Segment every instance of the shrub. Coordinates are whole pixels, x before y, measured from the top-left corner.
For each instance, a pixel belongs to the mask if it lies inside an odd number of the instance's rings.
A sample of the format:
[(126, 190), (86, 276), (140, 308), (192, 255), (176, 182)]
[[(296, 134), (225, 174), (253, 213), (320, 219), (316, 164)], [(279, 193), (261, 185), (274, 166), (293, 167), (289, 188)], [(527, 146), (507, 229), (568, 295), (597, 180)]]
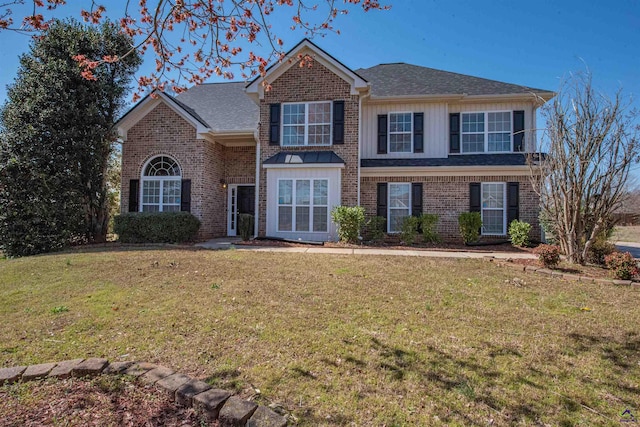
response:
[(115, 217), (114, 224), (114, 230), (121, 242), (126, 243), (173, 243), (189, 241), (193, 239), (200, 226), (200, 221), (194, 216), (187, 212), (138, 212), (134, 213), (126, 213)]
[(439, 220), (439, 216), (435, 214), (422, 214), (420, 217), (420, 223), (423, 237), (423, 241), (428, 242), (439, 242), (440, 240), (436, 230), (436, 225)]
[(385, 227), (386, 219), (380, 216), (376, 216), (369, 219), (366, 224), (366, 228), (367, 236), (370, 240), (375, 242), (383, 240), (385, 233)]
[(520, 247), (524, 247), (529, 245), (529, 234), (531, 230), (531, 226), (529, 223), (517, 220), (513, 220), (509, 225), (508, 233), (511, 243), (515, 246)]
[(331, 220), (338, 225), (338, 234), (340, 241), (348, 243), (357, 243), (361, 228), (365, 220), (365, 213), (364, 208), (358, 206), (354, 207), (340, 206), (335, 206), (331, 212)]
[(415, 241), (418, 234), (418, 228), (420, 224), (420, 218), (413, 216), (409, 216), (404, 218), (401, 225), (401, 229), (400, 236), (402, 241), (407, 245), (412, 245)]
[(615, 245), (611, 243), (607, 240), (606, 236), (599, 236), (593, 243), (589, 249), (587, 256), (587, 261), (591, 263), (603, 266), (605, 265), (605, 257), (615, 252), (616, 250)]
[(243, 241), (248, 241), (253, 234), (254, 228), (254, 216), (249, 214), (238, 214), (238, 231)]
[(558, 246), (554, 245), (541, 244), (536, 248), (534, 249), (534, 253), (538, 256), (539, 260), (545, 267), (549, 268), (553, 268), (559, 264), (560, 260), (560, 250)]
[(615, 278), (625, 280), (630, 280), (635, 276), (640, 274), (640, 270), (637, 262), (629, 252), (615, 252), (605, 257), (606, 266), (612, 271)]
[(458, 216), (458, 220), (460, 233), (465, 244), (476, 242), (478, 241), (480, 234), (480, 229), (482, 225), (481, 214), (478, 212), (463, 212)]

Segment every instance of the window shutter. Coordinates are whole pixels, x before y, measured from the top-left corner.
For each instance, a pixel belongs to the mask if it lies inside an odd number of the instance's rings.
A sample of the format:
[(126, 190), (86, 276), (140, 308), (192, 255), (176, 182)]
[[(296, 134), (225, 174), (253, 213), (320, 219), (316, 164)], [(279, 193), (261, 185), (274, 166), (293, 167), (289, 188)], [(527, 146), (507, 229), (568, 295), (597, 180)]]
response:
[(449, 153), (461, 153), (460, 144), (460, 113), (451, 113), (449, 118), (450, 136), (450, 148)]
[(507, 185), (507, 230), (510, 223), (514, 220), (519, 220), (519, 182), (508, 182)]
[(412, 183), (412, 210), (411, 215), (417, 217), (422, 215), (422, 197), (423, 183)]
[[(388, 221), (387, 212), (388, 212), (387, 207), (387, 203), (388, 199), (387, 194), (387, 183), (377, 183), (377, 216), (383, 217), (385, 220), (385, 225)], [(384, 229), (386, 231), (386, 225)]]
[(481, 183), (469, 183), (469, 192), (470, 196), (469, 197), (470, 203), (469, 212), (481, 212)]
[(333, 101), (333, 144), (344, 144), (344, 101)]
[(274, 104), (270, 104), (269, 134), (269, 145), (280, 145), (280, 112), (281, 106), (278, 102)]
[(183, 179), (181, 182), (181, 203), (180, 210), (182, 211), (191, 212), (191, 179)]
[(139, 179), (131, 179), (129, 189), (129, 212), (139, 212)]
[(388, 121), (387, 115), (378, 115), (378, 147), (377, 154), (387, 154), (387, 133)]
[(414, 153), (424, 153), (424, 144), (423, 140), (424, 128), (424, 113), (420, 112), (421, 113), (414, 113), (414, 127), (413, 131), (414, 147)]
[(525, 129), (524, 120), (524, 111), (520, 110), (521, 111), (513, 111), (513, 129), (514, 133), (513, 138), (513, 152), (520, 152), (524, 151), (524, 127)]

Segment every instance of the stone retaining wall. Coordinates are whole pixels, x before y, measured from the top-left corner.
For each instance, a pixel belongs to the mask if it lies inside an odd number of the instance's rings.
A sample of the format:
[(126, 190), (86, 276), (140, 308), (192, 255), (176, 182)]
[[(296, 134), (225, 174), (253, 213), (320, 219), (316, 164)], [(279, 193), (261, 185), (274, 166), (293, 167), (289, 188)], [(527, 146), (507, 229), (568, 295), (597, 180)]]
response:
[(27, 366), (20, 366), (0, 369), (0, 386), (20, 381), (29, 381), (46, 378), (54, 378), (83, 377), (101, 375), (128, 375), (134, 377), (147, 384), (155, 384), (160, 391), (165, 393), (180, 406), (193, 407), (195, 411), (206, 416), (209, 421), (218, 421), (221, 426), (274, 427), (286, 427), (287, 419), (268, 408), (232, 395), (227, 391), (213, 388), (204, 382), (176, 372), (169, 368), (145, 362), (110, 362), (106, 359), (97, 358), (77, 359)]

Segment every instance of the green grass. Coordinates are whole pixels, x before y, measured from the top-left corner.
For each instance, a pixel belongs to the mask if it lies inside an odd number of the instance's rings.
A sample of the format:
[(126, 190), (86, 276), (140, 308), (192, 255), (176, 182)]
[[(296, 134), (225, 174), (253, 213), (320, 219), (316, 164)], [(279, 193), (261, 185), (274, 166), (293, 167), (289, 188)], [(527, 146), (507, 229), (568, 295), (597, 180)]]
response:
[[(162, 364), (249, 397), (258, 389), (260, 403), (281, 405), (304, 426), (329, 425), (486, 425), (493, 420), (493, 425), (619, 425), (621, 411), (640, 412), (640, 329), (639, 291), (633, 288), (571, 282), (527, 274), (480, 261), (392, 257), (179, 250), (127, 250), (48, 255), (0, 262), (0, 367), (92, 356), (120, 360), (143, 360)], [(66, 307), (68, 311), (52, 312), (55, 307)], [(515, 276), (526, 283), (513, 285)]]

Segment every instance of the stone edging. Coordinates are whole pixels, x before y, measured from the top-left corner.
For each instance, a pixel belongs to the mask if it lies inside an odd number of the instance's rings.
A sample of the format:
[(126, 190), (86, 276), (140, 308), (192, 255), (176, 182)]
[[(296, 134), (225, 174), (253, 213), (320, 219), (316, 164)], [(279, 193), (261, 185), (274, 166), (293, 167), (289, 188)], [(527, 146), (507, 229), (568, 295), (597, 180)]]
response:
[(519, 264), (511, 262), (508, 260), (500, 260), (492, 256), (486, 256), (482, 258), (486, 261), (495, 263), (496, 265), (508, 267), (518, 270), (528, 272), (532, 272), (537, 274), (560, 278), (568, 280), (578, 281), (588, 283), (594, 283), (609, 284), (627, 286), (631, 286), (636, 288), (640, 288), (640, 282), (636, 282), (631, 280), (623, 280), (603, 278), (597, 278), (561, 272), (541, 267)]
[(268, 408), (239, 398), (224, 390), (214, 389), (206, 383), (162, 366), (144, 362), (111, 362), (102, 358), (88, 358), (26, 366), (19, 366), (0, 369), (0, 386), (20, 381), (29, 381), (46, 378), (55, 378), (82, 377), (102, 375), (129, 375), (139, 379), (146, 384), (154, 384), (180, 406), (191, 407), (199, 413), (204, 414), (209, 421), (219, 421), (221, 426), (273, 427), (287, 427), (287, 419)]

